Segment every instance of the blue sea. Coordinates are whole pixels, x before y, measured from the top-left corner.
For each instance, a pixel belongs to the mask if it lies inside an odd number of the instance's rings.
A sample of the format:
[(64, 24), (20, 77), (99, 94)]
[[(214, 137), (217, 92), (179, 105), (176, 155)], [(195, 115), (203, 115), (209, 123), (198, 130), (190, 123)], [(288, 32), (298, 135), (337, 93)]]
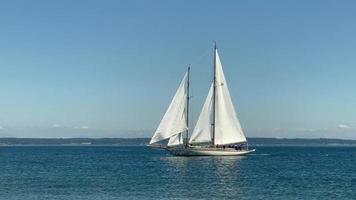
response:
[(163, 150), (155, 150), (142, 146), (32, 146), (20, 147), (0, 147), (0, 199), (14, 200), (18, 199), (25, 200), (56, 199), (67, 200), (132, 199), (273, 199), (356, 199), (356, 147), (294, 147), (276, 146), (256, 147), (257, 151), (253, 154), (245, 157), (173, 157)]

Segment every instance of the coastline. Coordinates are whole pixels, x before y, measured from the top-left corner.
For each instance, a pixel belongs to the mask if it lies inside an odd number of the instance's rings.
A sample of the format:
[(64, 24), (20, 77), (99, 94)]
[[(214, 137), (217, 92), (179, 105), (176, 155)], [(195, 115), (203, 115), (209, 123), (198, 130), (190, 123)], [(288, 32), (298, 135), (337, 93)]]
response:
[[(4, 137), (0, 137), (0, 147), (7, 146), (146, 146), (151, 138), (24, 138)], [(318, 146), (326, 147), (324, 146), (332, 147), (345, 146), (356, 147), (356, 140), (341, 139), (321, 138), (248, 138), (249, 146), (256, 146), (254, 147), (262, 146), (266, 147), (267, 146)]]

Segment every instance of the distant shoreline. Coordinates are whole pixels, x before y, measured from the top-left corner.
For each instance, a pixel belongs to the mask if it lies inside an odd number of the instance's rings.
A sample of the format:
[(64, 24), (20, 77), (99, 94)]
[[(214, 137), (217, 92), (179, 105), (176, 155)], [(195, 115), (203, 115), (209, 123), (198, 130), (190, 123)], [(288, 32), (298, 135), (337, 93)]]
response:
[[(144, 146), (148, 144), (150, 138), (26, 138), (4, 137), (0, 138), (0, 146), (49, 146), (47, 145), (56, 146), (108, 146), (106, 145), (115, 146)], [(356, 146), (356, 140), (339, 139), (321, 138), (293, 138), (295, 139), (287, 138), (248, 138), (249, 145), (254, 146)]]

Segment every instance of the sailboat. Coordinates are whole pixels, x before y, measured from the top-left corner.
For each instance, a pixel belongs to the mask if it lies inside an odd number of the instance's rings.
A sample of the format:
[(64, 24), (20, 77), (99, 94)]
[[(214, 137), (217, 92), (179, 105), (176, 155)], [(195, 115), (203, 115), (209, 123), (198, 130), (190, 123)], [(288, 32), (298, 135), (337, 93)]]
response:
[(221, 62), (217, 48), (215, 43), (214, 48), (214, 63), (213, 67), (214, 75), (208, 94), (194, 129), (189, 138), (189, 106), (190, 66), (184, 76), (173, 99), (152, 138), (149, 144), (152, 146), (164, 140), (168, 140), (166, 149), (172, 154), (178, 156), (237, 156), (246, 155), (256, 150), (249, 149), (247, 141), (242, 129), (234, 108), (223, 71)]

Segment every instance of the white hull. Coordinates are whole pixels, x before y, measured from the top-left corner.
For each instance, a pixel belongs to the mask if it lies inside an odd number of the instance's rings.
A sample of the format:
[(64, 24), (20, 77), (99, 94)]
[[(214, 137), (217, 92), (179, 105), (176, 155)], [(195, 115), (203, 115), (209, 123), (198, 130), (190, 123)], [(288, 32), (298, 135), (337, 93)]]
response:
[(240, 150), (231, 149), (213, 148), (167, 148), (168, 151), (172, 154), (176, 156), (243, 156), (255, 151), (255, 149), (249, 150), (244, 149)]

